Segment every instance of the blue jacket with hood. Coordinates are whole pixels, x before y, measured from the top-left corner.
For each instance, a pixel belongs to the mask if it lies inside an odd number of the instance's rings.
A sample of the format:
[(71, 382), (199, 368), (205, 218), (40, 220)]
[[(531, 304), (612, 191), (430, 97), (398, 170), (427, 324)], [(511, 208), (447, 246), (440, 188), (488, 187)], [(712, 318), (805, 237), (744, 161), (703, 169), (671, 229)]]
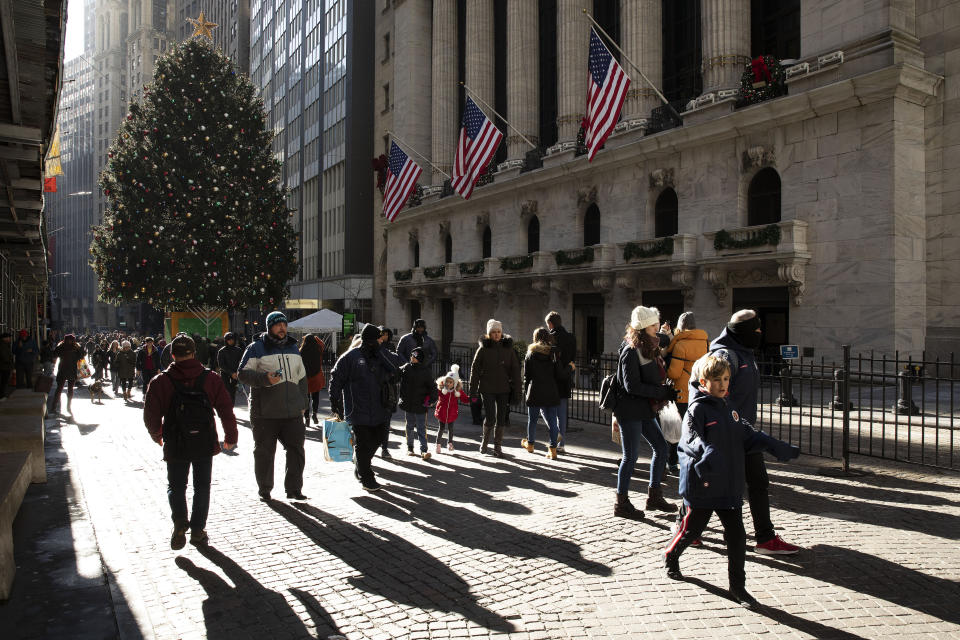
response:
[(342, 415), (343, 419), (351, 425), (378, 426), (389, 423), (392, 415), (390, 408), (384, 407), (381, 400), (381, 385), (391, 377), (399, 374), (399, 368), (403, 362), (399, 356), (382, 345), (377, 345), (373, 350), (363, 347), (353, 348), (344, 353), (337, 361), (331, 372), (329, 389), (331, 408)]
[[(727, 401), (749, 424), (754, 425), (757, 421), (757, 404), (760, 376), (753, 351), (739, 342), (725, 327), (720, 335), (710, 344), (709, 353), (717, 353), (725, 358), (731, 364), (731, 376)], [(698, 385), (698, 381), (691, 376), (690, 384), (691, 398)]]
[(767, 451), (783, 462), (799, 456), (798, 448), (752, 428), (748, 421), (726, 399), (713, 397), (697, 385), (684, 419), (681, 438), (678, 448), (680, 468), (679, 493), (690, 508), (729, 509), (741, 507), (745, 482), (745, 455), (749, 453)]

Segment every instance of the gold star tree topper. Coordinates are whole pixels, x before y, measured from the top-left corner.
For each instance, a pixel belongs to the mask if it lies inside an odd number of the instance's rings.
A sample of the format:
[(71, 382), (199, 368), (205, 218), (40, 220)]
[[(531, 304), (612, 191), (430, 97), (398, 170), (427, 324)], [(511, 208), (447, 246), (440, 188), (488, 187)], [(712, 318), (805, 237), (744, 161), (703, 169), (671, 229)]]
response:
[(191, 18), (186, 19), (193, 24), (195, 30), (191, 37), (200, 36), (204, 36), (212, 40), (212, 29), (218, 26), (216, 23), (208, 22), (205, 18), (204, 13), (201, 11), (198, 18), (195, 19)]

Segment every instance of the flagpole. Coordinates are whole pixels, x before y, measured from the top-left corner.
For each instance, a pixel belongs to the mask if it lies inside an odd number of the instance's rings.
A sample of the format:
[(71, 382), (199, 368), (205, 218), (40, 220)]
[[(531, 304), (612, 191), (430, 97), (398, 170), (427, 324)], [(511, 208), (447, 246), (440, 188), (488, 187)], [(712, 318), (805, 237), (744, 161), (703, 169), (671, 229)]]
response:
[(473, 92), (465, 82), (460, 82), (464, 89), (474, 95), (472, 97), (478, 101), (484, 106), (491, 111), (498, 117), (512, 130), (533, 149), (537, 149), (537, 146), (535, 145), (525, 136), (518, 130), (509, 123), (509, 121), (500, 114), (491, 106)]
[(436, 171), (447, 177), (448, 179), (452, 179), (451, 176), (439, 168), (415, 149), (400, 138), (393, 132), (389, 130), (385, 130), (386, 133), (405, 146), (417, 156), (431, 166)]
[(664, 104), (678, 121), (682, 122), (682, 118), (669, 103), (665, 97), (659, 90), (645, 75), (640, 69), (625, 53), (609, 35), (584, 8), (582, 12), (609, 42), (623, 57), (641, 77), (654, 91)]

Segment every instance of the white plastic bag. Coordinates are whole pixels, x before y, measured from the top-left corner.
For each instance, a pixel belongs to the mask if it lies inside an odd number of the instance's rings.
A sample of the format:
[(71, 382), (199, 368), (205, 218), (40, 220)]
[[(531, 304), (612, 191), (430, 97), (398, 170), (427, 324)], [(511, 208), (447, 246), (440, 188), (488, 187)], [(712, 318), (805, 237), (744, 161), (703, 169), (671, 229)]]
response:
[(659, 412), (658, 418), (663, 436), (667, 442), (673, 444), (678, 443), (681, 437), (682, 429), (682, 421), (675, 403), (671, 401)]

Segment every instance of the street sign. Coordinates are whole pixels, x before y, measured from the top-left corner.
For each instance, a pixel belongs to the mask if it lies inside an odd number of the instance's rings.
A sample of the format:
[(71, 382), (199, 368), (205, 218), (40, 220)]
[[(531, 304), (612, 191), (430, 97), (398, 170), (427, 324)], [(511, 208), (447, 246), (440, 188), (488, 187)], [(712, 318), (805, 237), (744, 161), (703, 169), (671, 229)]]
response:
[(781, 345), (780, 350), (782, 359), (787, 360), (798, 359), (800, 356), (799, 351), (799, 347), (796, 345)]
[(342, 334), (345, 336), (352, 336), (355, 332), (355, 313), (351, 312), (344, 312), (342, 318)]

